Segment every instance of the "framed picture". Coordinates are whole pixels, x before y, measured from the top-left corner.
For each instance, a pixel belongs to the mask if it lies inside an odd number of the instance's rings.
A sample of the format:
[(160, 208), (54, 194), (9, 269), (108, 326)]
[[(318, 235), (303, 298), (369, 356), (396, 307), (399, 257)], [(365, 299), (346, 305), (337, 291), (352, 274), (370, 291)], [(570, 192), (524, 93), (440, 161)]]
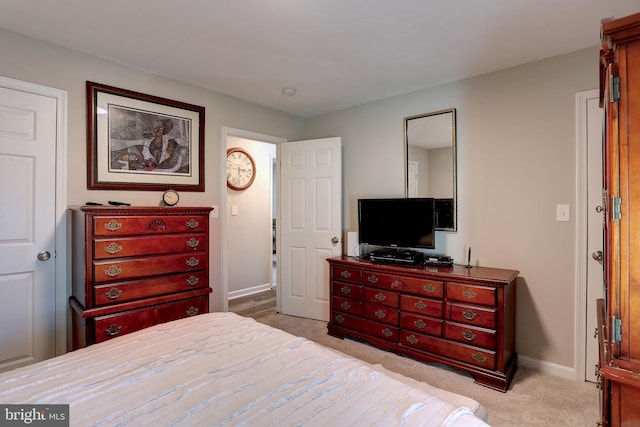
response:
[(169, 188), (185, 191), (204, 191), (204, 131), (205, 111), (202, 107), (87, 81), (86, 85), (88, 113), (87, 122), (87, 188), (93, 190), (165, 190)]

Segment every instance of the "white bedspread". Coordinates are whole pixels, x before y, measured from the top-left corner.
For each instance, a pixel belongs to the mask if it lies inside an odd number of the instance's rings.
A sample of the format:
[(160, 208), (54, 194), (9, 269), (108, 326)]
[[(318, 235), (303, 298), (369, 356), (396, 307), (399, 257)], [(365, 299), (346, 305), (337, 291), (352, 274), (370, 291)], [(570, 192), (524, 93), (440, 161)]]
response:
[(194, 426), (227, 425), (291, 426), (298, 425), (359, 426), (373, 425), (388, 426), (487, 426), (467, 408), (455, 406), (418, 388), (413, 388), (360, 362), (312, 342), (231, 313), (211, 313), (155, 326), (33, 365), (0, 374), (0, 403), (39, 404), (69, 403), (71, 426), (138, 425), (153, 426), (176, 425)]

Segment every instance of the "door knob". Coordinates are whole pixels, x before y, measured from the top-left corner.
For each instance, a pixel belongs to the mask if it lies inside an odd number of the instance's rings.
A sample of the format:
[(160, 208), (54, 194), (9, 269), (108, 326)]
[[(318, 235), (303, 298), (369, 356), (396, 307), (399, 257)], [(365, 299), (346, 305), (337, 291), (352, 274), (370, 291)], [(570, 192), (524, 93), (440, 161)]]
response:
[(331, 240), (332, 245), (335, 246), (339, 243), (339, 238), (334, 236)]
[(40, 261), (45, 261), (49, 260), (51, 256), (50, 252), (46, 251), (42, 251), (38, 253), (37, 258)]
[(592, 258), (597, 261), (600, 262), (602, 262), (603, 258), (603, 252), (601, 251), (593, 251), (592, 254)]

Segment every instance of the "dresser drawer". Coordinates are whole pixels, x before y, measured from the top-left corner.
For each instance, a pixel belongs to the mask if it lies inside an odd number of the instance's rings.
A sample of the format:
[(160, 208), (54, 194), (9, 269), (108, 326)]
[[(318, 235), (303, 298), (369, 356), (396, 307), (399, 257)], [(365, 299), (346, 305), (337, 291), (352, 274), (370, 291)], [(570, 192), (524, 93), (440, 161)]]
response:
[(164, 255), (152, 257), (128, 258), (98, 261), (94, 261), (93, 266), (94, 272), (94, 282), (98, 283), (112, 281), (137, 278), (189, 271), (197, 271), (205, 269), (208, 262), (208, 258), (206, 252), (195, 252), (176, 255)]
[(490, 306), (496, 306), (497, 302), (497, 289), (492, 287), (486, 287), (450, 282), (446, 283), (446, 295), (448, 300), (459, 301), (471, 304), (476, 304)]
[(389, 274), (368, 271), (364, 271), (363, 284), (382, 288), (413, 293), (430, 297), (431, 298), (443, 298), (443, 282), (422, 279), (410, 277), (406, 277)]
[(95, 286), (94, 289), (95, 306), (100, 306), (167, 294), (194, 289), (208, 287), (208, 275), (206, 271), (198, 271), (198, 272), (169, 275), (144, 279), (121, 282), (101, 284)]
[(401, 311), (409, 311), (435, 317), (442, 317), (443, 306), (444, 302), (440, 300), (435, 300), (427, 298), (423, 298), (410, 295), (401, 295)]
[(445, 338), (492, 350), (496, 350), (496, 330), (477, 328), (466, 325), (458, 324), (450, 322), (446, 322), (444, 329), (444, 336)]
[(442, 326), (444, 322), (442, 319), (435, 318), (412, 313), (406, 312), (401, 312), (400, 324), (402, 329), (407, 329), (431, 335), (438, 336), (442, 336)]
[(392, 342), (397, 342), (399, 337), (399, 328), (385, 324), (353, 316), (339, 312), (332, 312), (332, 322), (339, 326), (357, 331)]
[(353, 283), (358, 283), (359, 285), (362, 281), (362, 270), (359, 269), (347, 268), (339, 266), (331, 266), (331, 275), (332, 279), (337, 280)]
[(203, 250), (207, 243), (205, 233), (189, 233), (187, 234), (180, 234), (157, 236), (145, 236), (125, 237), (117, 239), (98, 239), (94, 240), (94, 259), (100, 259), (157, 254), (184, 252)]
[(376, 303), (393, 307), (399, 307), (399, 294), (395, 292), (372, 288), (366, 287), (364, 290), (364, 300), (368, 302)]
[(446, 315), (447, 319), (472, 325), (482, 327), (494, 329), (497, 327), (497, 309), (493, 309), (461, 304), (447, 303)]
[(208, 306), (209, 296), (207, 295), (153, 306), (146, 308), (134, 310), (110, 315), (95, 317), (95, 342), (101, 342), (122, 335), (149, 327), (154, 325), (195, 315), (208, 312)]
[(390, 324), (397, 326), (399, 323), (399, 310), (395, 307), (391, 307), (378, 304), (369, 303), (365, 302), (363, 305), (363, 315), (374, 320)]
[(495, 369), (496, 361), (495, 352), (460, 343), (453, 342), (438, 338), (410, 331), (401, 330), (401, 345), (433, 353), (440, 356), (461, 361), (485, 368), (490, 370)]
[(346, 297), (351, 298), (358, 299), (362, 298), (363, 292), (363, 286), (359, 285), (337, 282), (332, 282), (332, 294), (334, 295)]
[(154, 234), (190, 232), (201, 232), (207, 230), (207, 225), (208, 217), (200, 215), (176, 215), (158, 216), (151, 215), (147, 216), (95, 216), (93, 219), (93, 232), (95, 236), (133, 235), (140, 234)]
[(333, 309), (342, 311), (348, 313), (359, 315), (362, 314), (363, 309), (362, 308), (362, 302), (360, 301), (347, 298), (337, 297), (334, 296), (332, 299), (332, 305)]

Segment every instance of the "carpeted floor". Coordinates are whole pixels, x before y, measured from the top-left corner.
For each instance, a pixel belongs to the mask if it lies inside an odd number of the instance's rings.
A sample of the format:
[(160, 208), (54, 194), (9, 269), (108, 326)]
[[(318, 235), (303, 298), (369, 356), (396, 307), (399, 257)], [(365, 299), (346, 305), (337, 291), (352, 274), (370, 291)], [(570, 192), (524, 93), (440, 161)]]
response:
[(563, 426), (575, 427), (596, 426), (599, 414), (599, 402), (598, 391), (594, 384), (575, 382), (521, 367), (517, 371), (508, 393), (503, 393), (475, 384), (471, 376), (439, 365), (421, 363), (408, 358), (399, 356), (350, 339), (342, 340), (328, 335), (325, 322), (318, 321), (279, 314), (270, 314), (266, 316), (256, 316), (256, 320), (268, 325), (284, 330), (294, 335), (304, 337), (370, 363), (379, 363), (387, 369), (450, 391), (468, 396), (478, 401), (487, 408), (489, 415), (489, 424), (495, 427), (548, 426), (558, 427)]

